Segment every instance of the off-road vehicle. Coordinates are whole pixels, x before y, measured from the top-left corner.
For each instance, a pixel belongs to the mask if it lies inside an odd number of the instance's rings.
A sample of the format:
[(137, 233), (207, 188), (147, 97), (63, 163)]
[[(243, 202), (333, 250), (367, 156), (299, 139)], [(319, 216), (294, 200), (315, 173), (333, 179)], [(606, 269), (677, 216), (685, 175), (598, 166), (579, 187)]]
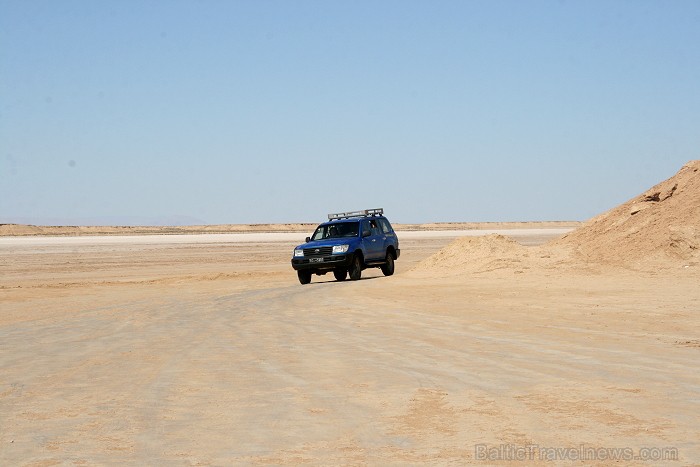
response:
[(394, 261), (400, 257), (399, 241), (388, 219), (384, 217), (382, 208), (357, 211), (328, 214), (328, 220), (317, 227), (311, 237), (306, 237), (306, 243), (295, 247), (291, 262), (292, 266), (297, 272), (301, 285), (310, 283), (313, 274), (322, 275), (332, 271), (337, 281), (343, 281), (349, 276), (351, 280), (360, 280), (362, 270), (369, 268), (380, 268), (385, 276), (394, 274)]

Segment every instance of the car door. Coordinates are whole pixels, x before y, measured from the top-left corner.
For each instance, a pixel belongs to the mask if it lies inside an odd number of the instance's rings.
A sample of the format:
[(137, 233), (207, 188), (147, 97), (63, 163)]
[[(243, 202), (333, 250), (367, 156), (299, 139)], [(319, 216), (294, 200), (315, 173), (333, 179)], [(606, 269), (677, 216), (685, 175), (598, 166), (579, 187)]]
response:
[(393, 230), (388, 220), (384, 218), (378, 220), (380, 228), (382, 232), (381, 243), (382, 241), (382, 252), (385, 252), (389, 246), (394, 246), (394, 248), (398, 248), (396, 235)]
[(371, 219), (369, 220), (364, 220), (362, 224), (362, 232), (369, 231), (371, 235), (363, 238), (363, 244), (365, 252), (365, 260), (372, 261), (383, 259), (384, 255), (384, 244), (383, 237), (384, 235), (376, 219)]

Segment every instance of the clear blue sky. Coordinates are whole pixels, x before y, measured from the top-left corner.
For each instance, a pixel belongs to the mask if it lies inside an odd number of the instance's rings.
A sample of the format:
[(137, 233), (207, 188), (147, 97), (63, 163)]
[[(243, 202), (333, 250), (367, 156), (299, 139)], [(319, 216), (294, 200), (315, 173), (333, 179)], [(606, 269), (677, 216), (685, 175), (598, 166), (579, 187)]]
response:
[(700, 158), (700, 1), (270, 1), (0, 0), (0, 222), (67, 223), (224, 223), (318, 221), (328, 212), (382, 206), (393, 222), (537, 220), (585, 219), (616, 205), (675, 173), (687, 160)]

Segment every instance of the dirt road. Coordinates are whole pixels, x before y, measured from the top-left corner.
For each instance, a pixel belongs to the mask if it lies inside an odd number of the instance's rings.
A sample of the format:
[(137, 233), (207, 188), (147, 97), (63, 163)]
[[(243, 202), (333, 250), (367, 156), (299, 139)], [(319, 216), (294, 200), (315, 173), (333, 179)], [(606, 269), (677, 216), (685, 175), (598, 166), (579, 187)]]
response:
[[(323, 465), (490, 464), (515, 455), (511, 449), (528, 449), (525, 465), (554, 456), (557, 464), (573, 463), (572, 455), (598, 450), (585, 464), (610, 464), (599, 449), (626, 448), (641, 456), (678, 454), (681, 466), (700, 462), (700, 292), (692, 280), (625, 273), (613, 275), (497, 270), (468, 276), (409, 272), (410, 268), (451, 241), (450, 236), (405, 236), (396, 275), (385, 279), (378, 270), (366, 270), (362, 281), (335, 283), (330, 275), (315, 278), (311, 285), (300, 286), (288, 263), (293, 239), (259, 239), (249, 242), (135, 242), (24, 244), (1, 242), (0, 319), (0, 465), (171, 465), (302, 464)], [(538, 243), (560, 232), (539, 232), (519, 238), (525, 244)]]

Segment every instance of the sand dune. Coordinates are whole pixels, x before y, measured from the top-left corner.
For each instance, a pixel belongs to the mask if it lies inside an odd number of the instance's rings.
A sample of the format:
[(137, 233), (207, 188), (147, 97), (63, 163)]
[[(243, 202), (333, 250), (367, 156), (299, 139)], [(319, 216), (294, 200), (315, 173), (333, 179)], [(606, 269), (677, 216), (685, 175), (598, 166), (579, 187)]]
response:
[(493, 235), (477, 238), (460, 238), (417, 266), (415, 272), (448, 271), (453, 274), (484, 271), (496, 268), (508, 268), (521, 272), (525, 269), (536, 268), (561, 272), (565, 270), (591, 270), (603, 268), (619, 268), (653, 272), (658, 271), (683, 276), (698, 274), (700, 262), (700, 161), (690, 161), (674, 176), (660, 183), (625, 203), (593, 218), (580, 227), (545, 245), (528, 249), (503, 236)]
[(518, 268), (524, 260), (529, 259), (530, 255), (536, 249), (525, 247), (508, 237), (497, 234), (492, 234), (487, 236), (477, 237), (463, 237), (455, 240), (435, 254), (423, 261), (412, 270), (416, 272), (444, 274), (452, 275), (456, 274), (473, 273), (507, 267)]
[(577, 259), (586, 262), (609, 263), (642, 268), (666, 267), (673, 268), (698, 265), (700, 261), (700, 160), (687, 163), (675, 176), (656, 185), (640, 195), (617, 207), (592, 219), (580, 228), (566, 235), (554, 243), (574, 249)]

